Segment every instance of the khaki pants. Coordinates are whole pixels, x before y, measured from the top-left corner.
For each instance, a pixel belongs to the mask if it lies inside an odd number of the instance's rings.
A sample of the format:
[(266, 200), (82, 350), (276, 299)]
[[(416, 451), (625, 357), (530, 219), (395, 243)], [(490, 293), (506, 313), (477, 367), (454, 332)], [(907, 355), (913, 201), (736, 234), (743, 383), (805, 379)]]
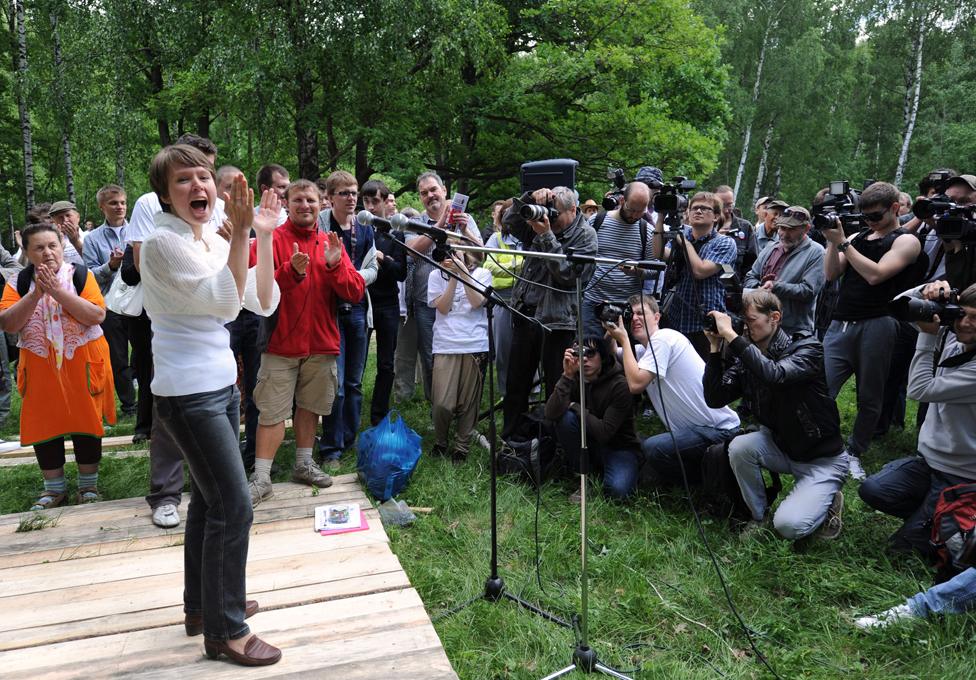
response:
[(473, 354), (434, 354), (433, 359), (432, 390), (432, 417), (436, 444), (447, 449), (449, 428), (452, 420), (456, 420), (456, 429), (454, 449), (463, 456), (467, 455), (469, 449), (471, 436), (477, 421), (482, 389), (481, 364), (487, 356), (484, 352)]

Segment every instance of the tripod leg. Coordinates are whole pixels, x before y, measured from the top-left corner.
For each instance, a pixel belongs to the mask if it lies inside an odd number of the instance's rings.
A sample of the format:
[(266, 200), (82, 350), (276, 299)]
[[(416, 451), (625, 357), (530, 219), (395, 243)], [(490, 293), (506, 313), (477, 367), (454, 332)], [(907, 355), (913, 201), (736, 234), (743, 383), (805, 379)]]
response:
[(599, 662), (597, 662), (594, 667), (596, 671), (612, 677), (617, 678), (621, 680), (630, 680), (629, 677), (611, 668), (610, 668)]
[(576, 670), (576, 665), (574, 664), (553, 673), (549, 675), (541, 680), (555, 680), (555, 679), (571, 673)]

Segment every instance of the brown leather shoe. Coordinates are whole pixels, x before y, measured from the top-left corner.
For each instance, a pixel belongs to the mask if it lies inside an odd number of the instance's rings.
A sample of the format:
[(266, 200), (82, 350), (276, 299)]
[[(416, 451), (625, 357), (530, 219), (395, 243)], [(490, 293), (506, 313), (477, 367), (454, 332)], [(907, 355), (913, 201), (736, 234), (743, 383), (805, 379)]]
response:
[[(187, 636), (193, 636), (200, 635), (203, 631), (203, 614), (185, 614), (185, 628)], [(258, 612), (259, 608), (258, 602), (254, 600), (247, 600), (245, 608), (245, 619), (249, 618)]]
[(230, 648), (226, 641), (205, 640), (205, 652), (208, 658), (217, 659), (222, 654), (226, 655), (230, 660), (245, 666), (261, 666), (274, 664), (280, 660), (282, 655), (281, 650), (259, 639), (257, 635), (253, 635), (246, 644), (243, 655)]

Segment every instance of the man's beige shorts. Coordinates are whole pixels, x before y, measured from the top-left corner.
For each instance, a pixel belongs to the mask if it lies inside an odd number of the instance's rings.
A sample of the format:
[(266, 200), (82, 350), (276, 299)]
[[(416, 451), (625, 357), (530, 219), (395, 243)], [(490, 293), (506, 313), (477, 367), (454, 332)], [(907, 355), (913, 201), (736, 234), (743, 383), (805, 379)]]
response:
[(275, 425), (291, 417), (293, 401), (298, 407), (319, 415), (330, 415), (337, 387), (337, 357), (333, 355), (313, 355), (302, 358), (293, 358), (263, 353), (253, 396), (256, 405), (260, 412), (258, 422), (262, 425)]

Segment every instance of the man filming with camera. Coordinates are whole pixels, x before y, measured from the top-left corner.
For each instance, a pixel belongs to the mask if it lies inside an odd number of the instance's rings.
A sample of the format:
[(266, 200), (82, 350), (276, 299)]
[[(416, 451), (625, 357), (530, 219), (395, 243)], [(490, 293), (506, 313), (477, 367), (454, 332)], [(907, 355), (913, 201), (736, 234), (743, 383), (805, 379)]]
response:
[(842, 277), (838, 301), (824, 340), (824, 360), (830, 395), (834, 399), (851, 375), (856, 375), (858, 410), (853, 429), (847, 441), (851, 476), (863, 481), (865, 474), (859, 458), (868, 448), (880, 414), (884, 391), (890, 367), (893, 346), (898, 327), (897, 322), (888, 312), (888, 303), (898, 293), (910, 287), (911, 268), (921, 251), (918, 239), (899, 226), (899, 190), (887, 182), (876, 182), (865, 188), (860, 197), (860, 210), (867, 228), (854, 236), (846, 235), (838, 218), (833, 221), (834, 228), (825, 228), (822, 232), (826, 240), (825, 271), (828, 281)]
[[(760, 426), (760, 431), (739, 435), (728, 444), (729, 461), (752, 519), (749, 527), (763, 527), (767, 514), (767, 498), (762, 469), (794, 475), (795, 487), (777, 509), (771, 522), (778, 533), (788, 540), (799, 540), (819, 529), (821, 538), (834, 539), (840, 534), (843, 497), (841, 490), (848, 468), (840, 430), (840, 419), (835, 400), (828, 394), (823, 359), (823, 346), (807, 332), (791, 337), (781, 328), (782, 304), (771, 291), (760, 289), (743, 295), (743, 320), (747, 337), (739, 336), (727, 314), (710, 311), (716, 329), (706, 331), (711, 351), (703, 378), (705, 400), (711, 408), (722, 407), (741, 397), (747, 399)], [(722, 355), (724, 341), (735, 362), (726, 370)]]
[(715, 226), (722, 213), (722, 202), (711, 192), (698, 192), (689, 200), (686, 214), (688, 225), (673, 233), (674, 243), (665, 247), (664, 218), (662, 214), (655, 226), (652, 250), (654, 258), (675, 259), (673, 265), (676, 277), (667, 307), (662, 311), (666, 324), (686, 336), (703, 359), (708, 355), (708, 342), (703, 333), (702, 318), (704, 312), (715, 310), (725, 311), (725, 289), (719, 278), (723, 265), (734, 265), (737, 258), (737, 248), (734, 240), (717, 232)]
[[(915, 550), (927, 557), (934, 557), (934, 550), (929, 541), (932, 515), (940, 493), (946, 487), (976, 481), (976, 366), (976, 284), (959, 293), (956, 309), (940, 304), (942, 316), (955, 315), (950, 327), (941, 327), (938, 314), (930, 321), (916, 321), (920, 331), (910, 369), (908, 392), (910, 398), (930, 403), (918, 437), (918, 455), (893, 461), (863, 482), (859, 490), (860, 497), (871, 507), (906, 520), (904, 524), (891, 538), (891, 548), (896, 551)], [(938, 290), (925, 293), (927, 299), (938, 299)], [(944, 347), (939, 354), (940, 340), (944, 340)]]
[[(577, 316), (576, 283), (578, 277), (585, 286), (592, 275), (594, 265), (571, 262), (565, 259), (546, 259), (530, 256), (525, 258), (521, 276), (513, 286), (511, 304), (518, 311), (534, 320), (530, 321), (517, 315), (513, 315), (513, 329), (503, 409), (504, 417), (503, 437), (510, 437), (517, 427), (520, 416), (526, 412), (535, 374), (541, 358), (547, 397), (551, 394), (563, 370), (563, 354), (574, 342)], [(593, 256), (597, 255), (597, 236), (577, 208), (576, 195), (566, 186), (527, 192), (504, 213), (503, 219), (525, 250), (563, 255), (570, 248), (575, 254)], [(539, 217), (530, 219), (523, 218), (519, 210), (529, 206), (541, 208)]]

